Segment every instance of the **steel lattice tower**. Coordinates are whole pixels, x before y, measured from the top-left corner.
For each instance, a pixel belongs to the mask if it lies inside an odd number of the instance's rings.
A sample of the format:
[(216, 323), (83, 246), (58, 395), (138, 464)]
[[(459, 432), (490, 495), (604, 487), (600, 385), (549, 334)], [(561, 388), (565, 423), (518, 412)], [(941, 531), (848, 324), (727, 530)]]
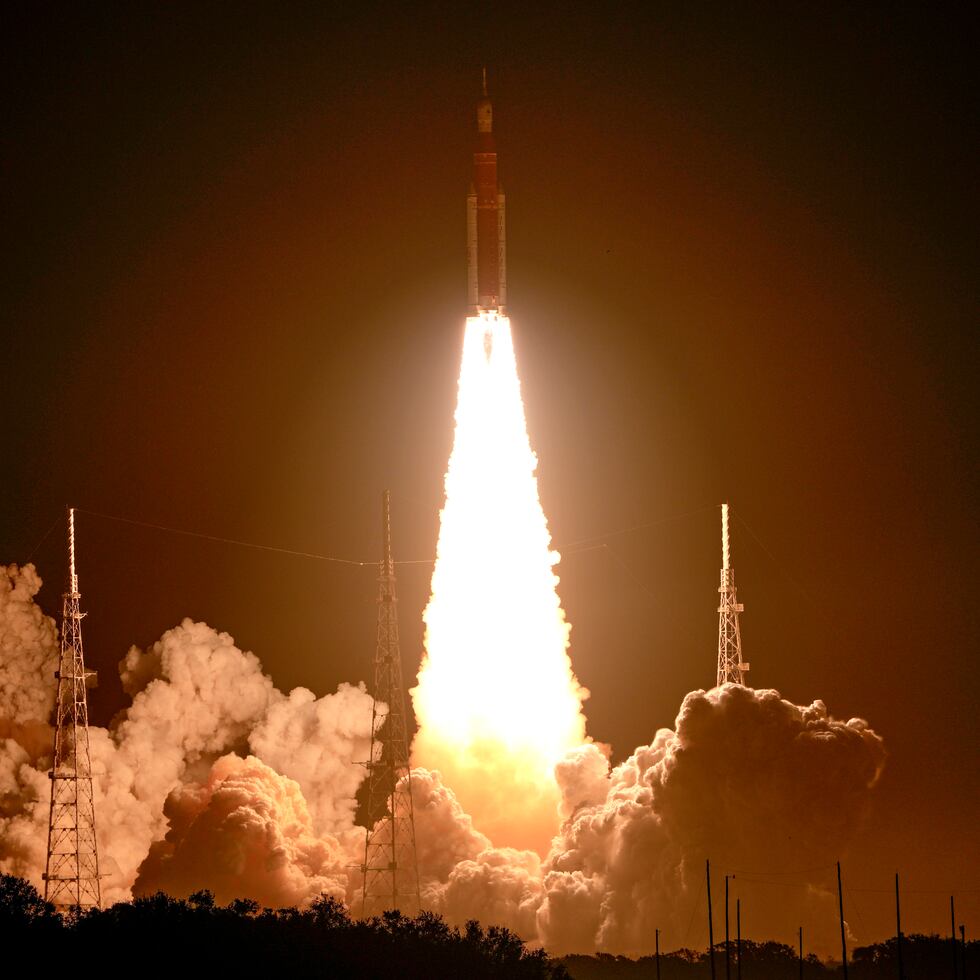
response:
[[(375, 915), (387, 909), (398, 909), (405, 915), (415, 915), (420, 909), (420, 899), (406, 718), (400, 654), (394, 565), (391, 551), (390, 492), (385, 490), (382, 501), (383, 546), (379, 582), (377, 643), (374, 665), (374, 677), (371, 750), (368, 764), (368, 824), (363, 871), (362, 916)], [(378, 707), (387, 704), (386, 716)]]
[(750, 668), (750, 664), (742, 661), (739, 615), (745, 607), (737, 601), (734, 572), (730, 565), (729, 507), (726, 502), (722, 507), (722, 553), (723, 561), (720, 577), (719, 629), (718, 634), (718, 653), (716, 686), (726, 683), (744, 684), (745, 674)]
[(57, 688), (54, 748), (50, 773), (51, 795), (46, 870), (44, 874), (46, 900), (61, 908), (102, 907), (89, 741), (86, 686), (95, 673), (85, 671), (81, 626), (80, 597), (75, 566), (74, 509), (68, 508), (69, 579), (63, 602), (60, 663), (56, 672)]

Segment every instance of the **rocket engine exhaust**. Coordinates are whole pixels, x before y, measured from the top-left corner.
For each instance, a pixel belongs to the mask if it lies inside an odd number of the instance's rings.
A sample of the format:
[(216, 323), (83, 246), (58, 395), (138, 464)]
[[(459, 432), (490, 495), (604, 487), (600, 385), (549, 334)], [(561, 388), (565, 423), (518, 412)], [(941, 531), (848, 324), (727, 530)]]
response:
[(440, 771), (478, 827), (497, 843), (545, 852), (558, 828), (559, 793), (553, 768), (566, 752), (585, 741), (585, 721), (580, 705), (588, 694), (575, 679), (567, 651), (569, 631), (556, 589), (558, 553), (553, 550), (534, 475), (537, 462), (528, 438), (509, 320), (493, 311), (467, 318), (459, 386), (454, 445), (449, 462), (431, 595), (425, 614), (425, 655), (413, 697), (419, 728), (413, 748), (413, 764)]
[(474, 182), (468, 200), (469, 308), (465, 329), (453, 448), (449, 461), (431, 597), (424, 616), (426, 651), (413, 697), (419, 728), (413, 748), (413, 763), (440, 772), (478, 827), (498, 844), (546, 852), (558, 828), (560, 795), (553, 769), (566, 752), (585, 741), (585, 720), (580, 706), (588, 693), (576, 681), (567, 651), (569, 630), (556, 590), (558, 553), (554, 553), (535, 478), (537, 461), (529, 442), (509, 320), (504, 313), (505, 287), (504, 198), (498, 187), (490, 102), (484, 73), (483, 96), (477, 104), (478, 142), (474, 158)]

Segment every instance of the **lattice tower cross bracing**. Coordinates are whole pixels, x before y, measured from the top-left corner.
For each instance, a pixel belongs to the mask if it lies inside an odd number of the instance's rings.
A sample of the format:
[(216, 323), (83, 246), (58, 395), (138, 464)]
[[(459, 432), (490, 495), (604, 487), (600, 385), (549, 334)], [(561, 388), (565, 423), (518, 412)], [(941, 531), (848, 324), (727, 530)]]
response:
[(363, 871), (362, 916), (375, 915), (387, 909), (398, 909), (405, 915), (415, 915), (420, 909), (420, 900), (405, 702), (400, 653), (394, 564), (391, 551), (390, 492), (385, 490), (382, 501), (383, 545), (379, 581), (377, 642), (374, 666), (372, 741), (368, 764), (368, 824)]
[(734, 573), (730, 559), (729, 506), (726, 502), (722, 507), (722, 565), (719, 590), (720, 598), (719, 608), (718, 652), (716, 685), (731, 683), (743, 685), (750, 665), (742, 660), (739, 615), (745, 607), (737, 601)]
[(44, 875), (46, 900), (61, 908), (80, 908), (101, 907), (100, 877), (90, 753), (86, 688), (95, 675), (85, 670), (82, 639), (80, 600), (75, 564), (74, 509), (68, 508), (68, 551), (69, 565), (68, 588), (64, 594), (59, 667), (55, 674), (57, 685), (54, 748), (50, 773), (51, 793), (46, 869)]

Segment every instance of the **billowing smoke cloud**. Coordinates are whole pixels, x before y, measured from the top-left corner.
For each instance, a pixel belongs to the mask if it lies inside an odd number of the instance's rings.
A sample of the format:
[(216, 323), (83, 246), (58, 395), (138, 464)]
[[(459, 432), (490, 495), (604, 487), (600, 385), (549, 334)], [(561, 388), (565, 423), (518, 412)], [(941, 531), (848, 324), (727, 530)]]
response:
[[(58, 638), (54, 621), (43, 613), (33, 600), (42, 583), (33, 565), (0, 566), (0, 870), (22, 875), (39, 874), (45, 858), (47, 812), (50, 784), (45, 771), (50, 757), (53, 733), (47, 722), (54, 703), (54, 676), (59, 656)], [(35, 807), (39, 800), (45, 801), (43, 807)]]
[(57, 632), (54, 621), (43, 613), (33, 600), (41, 586), (41, 580), (32, 564), (21, 567), (13, 565), (0, 566), (0, 717), (9, 725), (48, 720), (54, 701), (54, 676), (59, 656)]
[(345, 834), (354, 826), (355, 794), (366, 773), (362, 766), (352, 764), (368, 760), (370, 748), (371, 703), (363, 688), (342, 683), (335, 694), (318, 699), (309, 690), (298, 688), (269, 707), (260, 724), (249, 733), (248, 743), (252, 753), (278, 772), (295, 780), (300, 786), (309, 806), (315, 830), (319, 833)]
[(131, 707), (115, 721), (110, 731), (92, 732), (92, 768), (97, 777), (97, 822), (101, 854), (107, 865), (109, 896), (127, 894), (152, 842), (165, 834), (167, 824), (163, 811), (168, 794), (184, 780), (192, 780), (199, 771), (205, 774), (212, 759), (241, 745), (279, 695), (254, 654), (239, 651), (228, 634), (218, 633), (204, 624), (186, 620), (144, 652), (132, 647), (120, 665), (124, 687), (135, 696)]
[[(531, 853), (489, 847), (456, 863), (447, 875), (443, 864), (426, 884), (431, 904), (453, 919), (490, 916), (555, 951), (649, 953), (656, 927), (675, 944), (705, 942), (698, 929), (688, 932), (694, 907), (703, 901), (704, 860), (710, 857), (718, 875), (737, 870), (830, 868), (860, 823), (885, 760), (882, 741), (862, 720), (834, 721), (819, 700), (806, 708), (790, 704), (775, 692), (729, 686), (686, 696), (673, 729), (660, 729), (651, 745), (640, 747), (612, 771), (601, 747), (589, 743), (570, 752), (555, 771), (562, 794), (563, 827), (544, 862)], [(822, 889), (819, 875), (810, 887), (752, 892), (752, 918), (764, 931), (791, 934), (805, 902), (814, 945), (831, 945), (835, 926), (831, 893)], [(457, 838), (472, 842), (469, 822), (458, 820)], [(451, 830), (442, 827), (442, 839), (454, 839)], [(452, 802), (443, 804), (443, 813), (454, 814)]]
[[(264, 872), (254, 882), (239, 874), (238, 895), (289, 895), (291, 904), (324, 891), (344, 893), (346, 860), (335, 857), (341, 849), (356, 850), (364, 831), (354, 827), (355, 795), (365, 770), (353, 763), (368, 758), (372, 702), (362, 687), (346, 685), (320, 699), (301, 687), (287, 696), (277, 690), (254, 654), (240, 650), (229, 635), (187, 619), (144, 652), (133, 647), (119, 665), (124, 687), (134, 701), (107, 729), (91, 727), (90, 736), (104, 900), (127, 899), (153, 844), (163, 842), (171, 828), (168, 863), (159, 848), (146, 875), (164, 875), (163, 866), (173, 867), (174, 882), (210, 829), (228, 839), (228, 827), (242, 825), (224, 811), (237, 798), (240, 816), (250, 791), (261, 804), (267, 842), (282, 838), (263, 862), (245, 860), (244, 870), (264, 869), (284, 855), (284, 869), (277, 875)], [(53, 624), (32, 601), (41, 583), (33, 567), (11, 568), (0, 579), (0, 695), (0, 870), (26, 877), (40, 886), (46, 847), (52, 731), (47, 723), (53, 703), (58, 638)], [(213, 869), (217, 886), (226, 865), (198, 863), (196, 888), (208, 886)], [(250, 754), (247, 771), (234, 771), (226, 753)], [(242, 838), (243, 853), (257, 854)], [(301, 887), (295, 883), (303, 875), (310, 880)]]
[[(822, 701), (803, 708), (782, 700), (777, 692), (729, 686), (687, 695), (672, 730), (659, 730), (651, 745), (640, 748), (602, 780), (599, 753), (590, 746), (575, 754), (557, 773), (570, 815), (545, 864), (545, 900), (539, 912), (540, 935), (552, 946), (648, 952), (654, 928), (670, 929), (679, 943), (703, 877), (705, 859), (710, 857), (718, 874), (739, 870), (828, 868), (839, 857), (864, 816), (885, 760), (882, 740), (860, 719), (841, 722), (830, 717)], [(816, 944), (820, 927), (813, 911), (819, 892), (793, 894), (794, 889), (770, 889), (769, 895), (753, 893), (753, 919), (772, 931), (790, 935), (803, 899), (808, 903)], [(826, 918), (826, 942), (830, 942), (834, 921), (831, 913)], [(592, 934), (583, 936), (584, 920), (595, 925)]]
[[(459, 863), (474, 858), (491, 846), (491, 841), (474, 827), (472, 819), (463, 809), (452, 790), (444, 785), (440, 773), (423, 769), (412, 769), (412, 794), (417, 843), (417, 855), (419, 867), (430, 884), (444, 882)], [(434, 891), (429, 898), (436, 899)]]
[(303, 793), (296, 781), (280, 774), (252, 755), (243, 759), (231, 753), (215, 761), (205, 783), (181, 785), (169, 795), (165, 810), (171, 826), (166, 841), (155, 843), (142, 867), (135, 888), (136, 894), (149, 894), (161, 890), (176, 896), (188, 896), (206, 883), (220, 903), (246, 896), (268, 906), (304, 906), (324, 892), (342, 901), (347, 893), (349, 856), (333, 835), (317, 834)]
[[(727, 686), (686, 696), (673, 729), (662, 729), (623, 762), (611, 768), (605, 747), (586, 742), (568, 750), (555, 768), (558, 832), (547, 855), (493, 845), (436, 770), (414, 769), (412, 782), (423, 904), (459, 924), (470, 918), (503, 924), (554, 951), (649, 952), (655, 927), (670, 945), (703, 945), (703, 863), (709, 856), (718, 875), (749, 870), (828, 869), (805, 877), (810, 887), (757, 889), (746, 895), (753, 935), (789, 934), (799, 921), (809, 921), (813, 945), (830, 948), (835, 935), (830, 870), (861, 822), (884, 762), (883, 741), (860, 719), (834, 720), (820, 701), (797, 707), (769, 691)], [(186, 620), (147, 650), (131, 649), (119, 666), (132, 703), (108, 728), (90, 731), (105, 898), (110, 902), (161, 888), (179, 895), (210, 887), (221, 901), (248, 896), (268, 905), (301, 905), (324, 892), (356, 903), (365, 832), (354, 824), (355, 798), (369, 750), (371, 703), (363, 688), (346, 685), (320, 699), (302, 687), (286, 695), (277, 690), (256, 657), (207, 625)], [(40, 881), (46, 844), (52, 705), (57, 639), (53, 623), (33, 604), (40, 582), (33, 568), (10, 567), (0, 581), (0, 870)]]
[(540, 902), (541, 882), (541, 859), (535, 852), (508, 848), (495, 848), (489, 839), (474, 827), (472, 819), (463, 809), (452, 790), (443, 784), (440, 772), (414, 768), (412, 775), (412, 791), (423, 906), (443, 914), (452, 923), (460, 925), (471, 919), (508, 926), (523, 936), (536, 936), (535, 915)]

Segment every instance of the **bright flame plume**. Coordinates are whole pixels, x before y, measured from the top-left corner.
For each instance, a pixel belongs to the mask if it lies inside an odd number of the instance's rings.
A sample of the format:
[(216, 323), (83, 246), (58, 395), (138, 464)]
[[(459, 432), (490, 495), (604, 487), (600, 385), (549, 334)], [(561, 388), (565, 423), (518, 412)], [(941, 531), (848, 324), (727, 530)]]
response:
[(496, 844), (546, 850), (558, 825), (558, 793), (552, 768), (566, 750), (585, 741), (585, 720), (580, 706), (589, 693), (576, 682), (568, 655), (569, 631), (556, 590), (558, 553), (553, 550), (534, 475), (537, 463), (528, 438), (509, 320), (492, 312), (467, 319), (459, 384), (454, 445), (449, 462), (431, 597), (424, 615), (426, 651), (413, 699), (420, 728), (413, 747), (413, 763), (440, 771), (474, 821)]

